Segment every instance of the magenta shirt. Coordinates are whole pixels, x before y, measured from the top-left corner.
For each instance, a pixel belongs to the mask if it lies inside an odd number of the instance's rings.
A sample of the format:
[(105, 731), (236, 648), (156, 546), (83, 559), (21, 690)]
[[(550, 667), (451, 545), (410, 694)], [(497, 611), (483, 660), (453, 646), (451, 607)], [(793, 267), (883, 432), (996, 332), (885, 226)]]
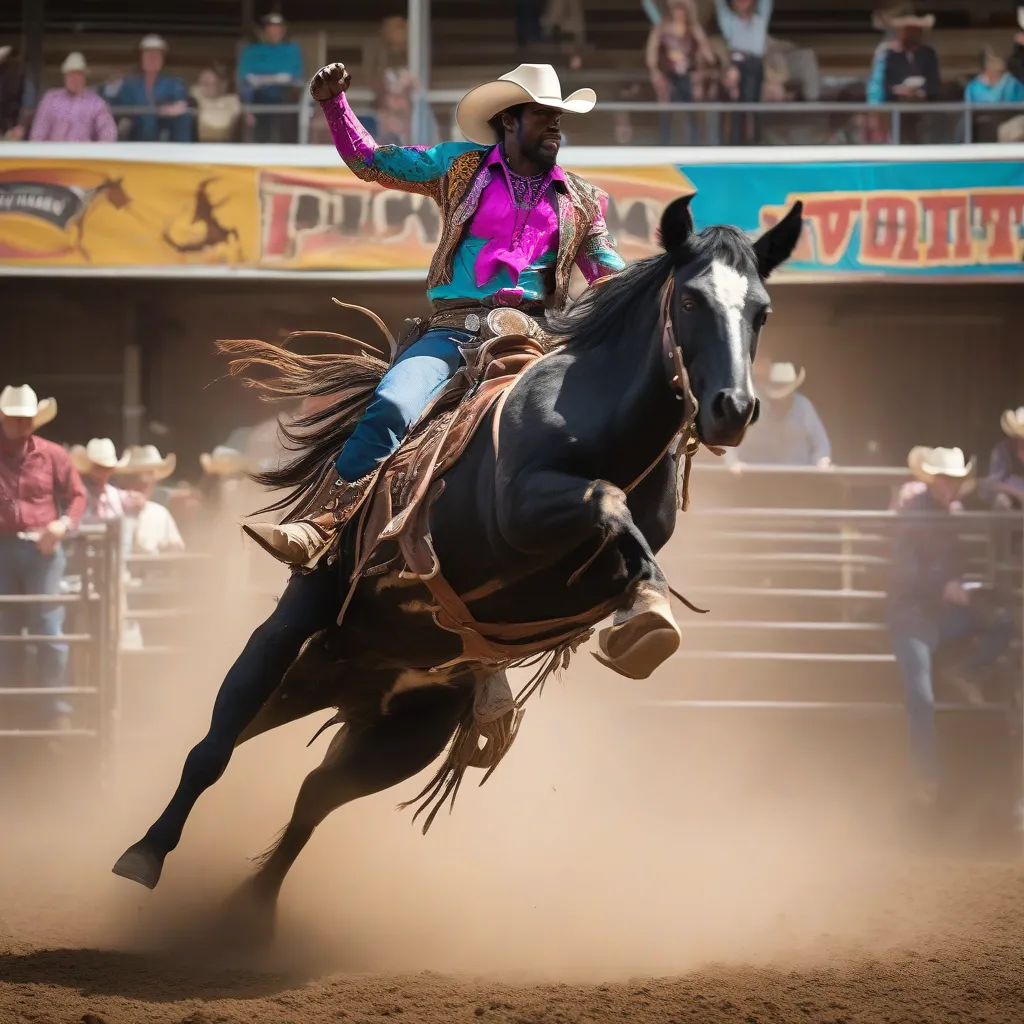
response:
[(30, 135), (30, 141), (75, 142), (117, 142), (117, 128), (107, 104), (98, 94), (89, 89), (78, 95), (72, 95), (63, 88), (46, 91), (35, 113)]

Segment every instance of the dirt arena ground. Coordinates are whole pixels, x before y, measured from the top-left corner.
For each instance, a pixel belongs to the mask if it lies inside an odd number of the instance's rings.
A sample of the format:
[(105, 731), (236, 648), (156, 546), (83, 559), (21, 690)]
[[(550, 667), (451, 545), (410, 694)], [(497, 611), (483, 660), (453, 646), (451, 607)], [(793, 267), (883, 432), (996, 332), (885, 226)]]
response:
[(300, 724), (240, 749), (227, 774), (200, 804), (155, 893), (109, 875), (110, 864), (146, 827), (173, 787), (187, 743), (203, 725), (215, 673), (155, 705), (150, 732), (128, 741), (117, 780), (101, 795), (24, 773), (25, 799), (0, 817), (0, 1022), (158, 1024), (489, 1021), (522, 1024), (587, 1021), (854, 1024), (1024, 1021), (1024, 862), (1005, 851), (998, 855), (926, 840), (910, 825), (900, 786), (875, 746), (899, 741), (899, 732), (847, 741), (825, 733), (815, 718), (783, 727), (777, 720), (637, 709), (635, 686), (610, 676), (583, 658), (529, 710), (516, 748), (484, 789), (465, 787), (455, 812), (423, 837), (393, 805), (416, 791), (415, 783), (337, 812), (317, 834), (284, 887), (276, 948), (256, 957), (209, 945), (217, 909), (287, 817), (299, 780), (321, 756), (327, 741), (304, 747), (318, 722)]

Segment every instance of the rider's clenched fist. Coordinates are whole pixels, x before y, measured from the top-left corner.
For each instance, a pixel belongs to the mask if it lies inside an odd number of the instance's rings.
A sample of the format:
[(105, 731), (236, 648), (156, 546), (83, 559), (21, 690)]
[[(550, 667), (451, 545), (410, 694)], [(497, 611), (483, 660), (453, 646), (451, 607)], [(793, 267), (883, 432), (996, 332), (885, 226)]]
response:
[(327, 100), (346, 91), (351, 81), (351, 76), (342, 63), (332, 63), (322, 68), (315, 74), (310, 83), (309, 90), (313, 99), (320, 102)]

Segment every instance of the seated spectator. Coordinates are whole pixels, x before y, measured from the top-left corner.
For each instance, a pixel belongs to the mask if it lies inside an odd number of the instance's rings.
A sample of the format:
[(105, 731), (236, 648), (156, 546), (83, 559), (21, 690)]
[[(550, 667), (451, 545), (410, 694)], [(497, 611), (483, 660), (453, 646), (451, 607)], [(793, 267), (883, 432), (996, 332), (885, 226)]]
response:
[(168, 46), (162, 36), (151, 34), (144, 37), (139, 43), (141, 72), (107, 84), (100, 91), (117, 113), (118, 108), (155, 108), (154, 112), (126, 115), (118, 120), (123, 136), (133, 141), (153, 142), (158, 141), (187, 142), (192, 140), (191, 117), (188, 107), (188, 94), (183, 80), (177, 76), (162, 74)]
[(200, 73), (195, 86), (189, 91), (197, 109), (197, 137), (200, 142), (225, 142), (234, 140), (241, 111), (241, 101), (238, 95), (227, 92), (227, 84), (222, 74), (216, 68), (207, 68)]
[[(767, 46), (768, 30), (773, 8), (773, 0), (714, 0), (720, 32), (729, 50), (731, 63), (726, 78), (726, 85), (738, 101), (744, 103), (760, 103), (764, 82), (764, 59)], [(756, 116), (749, 119), (746, 115), (732, 118), (731, 141), (733, 145), (757, 141), (758, 127)]]
[[(716, 59), (698, 19), (693, 0), (668, 0), (667, 14), (649, 33), (646, 49), (646, 62), (656, 99), (662, 103), (690, 103), (705, 99), (702, 88), (703, 83), (697, 73), (700, 66), (708, 67), (716, 65)], [(685, 114), (683, 121), (683, 145), (693, 145), (695, 141), (695, 125), (693, 115)], [(671, 114), (660, 115), (661, 143), (666, 146), (670, 141)]]
[(126, 464), (127, 455), (119, 460), (114, 443), (110, 438), (92, 438), (86, 446), (77, 445), (72, 447), (69, 453), (71, 461), (81, 478), (86, 492), (86, 505), (82, 520), (83, 524), (95, 524), (122, 518), (124, 514), (120, 492), (110, 481), (115, 472)]
[(1020, 31), (1015, 34), (1013, 47), (1007, 64), (1009, 72), (1024, 84), (1024, 6), (1017, 6), (1017, 20)]
[[(243, 104), (267, 105), (274, 106), (297, 102), (296, 90), (304, 86), (302, 54), (298, 44), (286, 40), (287, 25), (280, 13), (271, 13), (262, 18), (263, 40), (248, 44), (241, 53), (238, 69), (239, 91)], [(246, 122), (253, 130), (253, 141), (260, 143), (295, 143), (298, 138), (298, 116), (294, 113), (271, 113), (246, 113)]]
[(163, 459), (155, 445), (130, 446), (123, 464), (117, 468), (116, 473), (123, 490), (122, 503), (125, 514), (125, 553), (152, 554), (184, 550), (185, 545), (171, 512), (163, 505), (151, 500), (157, 484), (174, 473), (177, 458), (172, 454)]
[(808, 398), (798, 392), (805, 378), (805, 370), (797, 371), (792, 363), (774, 362), (756, 389), (760, 400), (760, 415), (758, 421), (750, 427), (742, 444), (727, 456), (733, 465), (738, 463), (828, 467), (831, 463), (831, 448), (828, 435), (814, 406)]
[[(62, 541), (68, 531), (77, 527), (86, 503), (85, 490), (64, 448), (35, 434), (38, 429), (55, 419), (58, 405), (52, 397), (39, 401), (31, 386), (5, 387), (0, 396), (0, 595), (59, 595), (66, 564)], [(51, 689), (67, 686), (68, 644), (60, 642), (65, 612), (63, 604), (0, 604), (0, 635), (17, 636), (24, 626), (31, 635), (48, 638), (38, 643), (38, 675), (40, 684)], [(0, 677), (7, 686), (18, 685), (23, 648), (17, 643), (0, 643)], [(47, 706), (52, 728), (70, 728), (71, 706), (65, 699), (55, 699)]]
[(941, 82), (938, 55), (934, 49), (923, 42), (924, 33), (932, 28), (935, 20), (933, 15), (920, 16), (908, 14), (890, 16), (887, 24), (896, 34), (894, 39), (877, 50), (868, 87), (868, 102), (902, 102), (932, 100), (938, 99)]
[(64, 77), (64, 88), (50, 90), (45, 93), (36, 110), (30, 134), (30, 141), (73, 142), (117, 142), (117, 128), (106, 102), (95, 92), (86, 88), (88, 67), (84, 56), (77, 52), (71, 52), (60, 67)]
[(22, 64), (14, 54), (12, 45), (0, 46), (0, 138), (15, 141), (24, 138), (24, 127), (21, 120), (24, 85), (24, 72)]
[(970, 489), (973, 463), (966, 463), (961, 449), (915, 449), (907, 463), (913, 474), (924, 486), (904, 502), (897, 512), (906, 517), (894, 529), (887, 617), (893, 649), (903, 680), (910, 727), (911, 746), (920, 797), (933, 803), (940, 783), (934, 714), (935, 703), (932, 669), (937, 652), (973, 640), (973, 648), (949, 673), (949, 680), (975, 704), (983, 699), (977, 684), (983, 673), (992, 668), (1008, 647), (1012, 633), (1009, 616), (985, 610), (976, 599), (977, 588), (965, 584), (963, 553), (948, 525), (933, 519), (913, 519), (913, 514), (951, 514), (961, 509), (959, 498)]
[[(985, 48), (981, 58), (982, 71), (966, 87), (964, 98), (966, 102), (980, 105), (989, 104), (1024, 103), (1024, 84), (1008, 72), (1006, 61), (990, 48)], [(998, 137), (1002, 141), (1013, 141), (1002, 137), (1015, 134), (1017, 126), (1007, 126), (1010, 121), (1024, 122), (1024, 112), (1015, 118), (1004, 114), (976, 115), (968, 112), (967, 117), (974, 117), (974, 130), (971, 137), (978, 141), (990, 141)]]
[(572, 48), (578, 52), (585, 48), (586, 36), (585, 13), (582, 0), (548, 0), (541, 21), (544, 39), (557, 44), (563, 44), (571, 40)]
[(1001, 507), (1024, 507), (1024, 407), (1003, 411), (1001, 425), (1005, 437), (994, 446), (990, 457), (988, 475), (983, 482), (980, 489), (984, 497)]

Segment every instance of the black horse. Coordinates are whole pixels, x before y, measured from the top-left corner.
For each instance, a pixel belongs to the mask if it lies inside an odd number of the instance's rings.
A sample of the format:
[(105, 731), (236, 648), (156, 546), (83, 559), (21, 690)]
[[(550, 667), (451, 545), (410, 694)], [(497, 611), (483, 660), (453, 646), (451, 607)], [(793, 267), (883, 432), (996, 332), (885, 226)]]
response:
[[(671, 447), (687, 416), (663, 344), (663, 324), (669, 320), (697, 405), (696, 434), (706, 445), (735, 445), (758, 412), (751, 382), (751, 364), (770, 303), (763, 281), (793, 252), (802, 226), (800, 204), (754, 244), (735, 228), (720, 225), (695, 233), (687, 198), (669, 205), (660, 223), (664, 253), (634, 263), (614, 279), (589, 292), (556, 326), (560, 347), (523, 372), (503, 406), (497, 456), (488, 419), (451, 471), (429, 517), (434, 545), (446, 578), (481, 623), (530, 623), (580, 614), (627, 598), (641, 582), (668, 587), (653, 555), (674, 532), (679, 466)], [(291, 820), (245, 890), (270, 921), (284, 876), (316, 827), (335, 807), (413, 777), (441, 754), (471, 710), (475, 686), (494, 666), (461, 662), (462, 640), (436, 624), (431, 594), (419, 579), (403, 579), (396, 570), (359, 581), (340, 627), (336, 625), (353, 566), (349, 551), (338, 562), (292, 578), (273, 614), (257, 628), (219, 690), (208, 734), (189, 752), (176, 793), (153, 827), (117, 863), (113, 871), (152, 888), (157, 884), (166, 855), (177, 846), (194, 801), (224, 772), (234, 746), (254, 735), (319, 710), (335, 707), (342, 723), (322, 763), (303, 782)], [(310, 482), (344, 431), (324, 430), (275, 481)], [(356, 357), (313, 357), (310, 391), (324, 390), (328, 362)], [(381, 372), (363, 360), (370, 383)]]

